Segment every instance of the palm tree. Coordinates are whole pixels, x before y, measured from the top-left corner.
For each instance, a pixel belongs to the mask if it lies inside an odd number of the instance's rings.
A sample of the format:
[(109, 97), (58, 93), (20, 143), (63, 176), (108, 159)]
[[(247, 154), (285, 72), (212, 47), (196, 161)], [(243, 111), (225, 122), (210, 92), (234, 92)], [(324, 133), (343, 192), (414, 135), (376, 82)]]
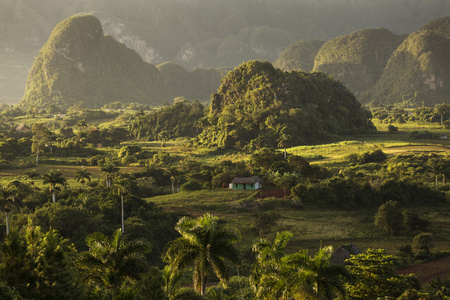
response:
[(111, 239), (99, 232), (95, 232), (87, 236), (86, 241), (89, 251), (85, 251), (80, 254), (79, 263), (85, 275), (86, 281), (104, 288), (113, 294), (117, 294), (118, 289), (128, 282), (133, 282), (137, 280), (141, 272), (145, 270), (146, 264), (145, 254), (150, 251), (149, 245), (138, 240), (126, 242), (120, 229), (117, 229)]
[(112, 164), (113, 163), (109, 163), (100, 167), (101, 171), (101, 172), (105, 173), (106, 177), (106, 187), (111, 187), (112, 181), (112, 175), (118, 172), (120, 169)]
[(286, 278), (285, 283), (293, 293), (300, 290), (300, 293), (310, 295), (315, 299), (323, 299), (330, 300), (338, 298), (343, 299), (346, 295), (344, 280), (351, 281), (352, 277), (344, 265), (336, 265), (331, 262), (334, 253), (332, 245), (321, 249), (312, 257), (308, 256), (307, 250), (301, 251), (285, 256), (282, 260), (285, 265), (292, 271), (292, 275)]
[(225, 285), (229, 277), (225, 263), (230, 262), (233, 264), (238, 265), (240, 261), (237, 249), (235, 245), (240, 239), (240, 232), (235, 228), (221, 225), (218, 218), (208, 213), (201, 217), (194, 219), (187, 217), (180, 219), (175, 228), (182, 235), (177, 239), (169, 242), (164, 258), (170, 265), (173, 270), (178, 270), (183, 269), (193, 264), (194, 270), (193, 275), (194, 289), (202, 295), (204, 295), (207, 282), (209, 275), (215, 273), (222, 283)]
[(252, 249), (256, 254), (256, 261), (252, 268), (249, 278), (250, 283), (252, 288), (255, 293), (257, 299), (266, 298), (281, 298), (286, 292), (286, 286), (283, 279), (289, 276), (283, 275), (286, 271), (281, 262), (281, 260), (285, 254), (285, 251), (287, 244), (292, 237), (292, 233), (285, 231), (278, 234), (272, 242), (265, 239), (261, 239), (256, 243), (254, 244)]
[(183, 276), (183, 272), (180, 270), (174, 270), (169, 266), (171, 265), (166, 265), (163, 270), (164, 288), (164, 289), (166, 293), (169, 297), (170, 299), (175, 293), (176, 289), (180, 286), (182, 281), (181, 280)]
[(0, 210), (6, 213), (6, 234), (9, 235), (10, 230), (10, 226), (9, 213), (13, 207), (14, 207), (19, 210), (23, 205), (22, 201), (17, 197), (17, 191), (14, 187), (4, 186), (0, 188)]
[(171, 176), (170, 178), (172, 185), (172, 193), (175, 193), (175, 182), (177, 182), (177, 190), (179, 190), (179, 186), (181, 179), (181, 174), (179, 170), (177, 168), (173, 167), (169, 167), (165, 173)]
[(115, 181), (114, 185), (117, 189), (117, 191), (121, 198), (121, 218), (122, 234), (124, 231), (124, 194), (126, 194), (130, 192), (130, 183), (128, 179), (122, 176), (118, 176)]
[(88, 170), (83, 167), (83, 168), (80, 169), (76, 171), (75, 175), (75, 179), (82, 184), (82, 189), (84, 189), (85, 178), (86, 179), (90, 182), (91, 180), (91, 175), (92, 175)]
[(284, 150), (284, 158), (286, 161), (287, 157), (287, 147), (290, 147), (291, 145), (291, 141), (292, 137), (291, 136), (284, 133), (282, 133), (277, 140), (278, 142), (277, 146), (283, 148)]
[(433, 157), (435, 158), (430, 159), (427, 164), (430, 171), (433, 172), (435, 179), (435, 184), (436, 190), (439, 190), (438, 176), (444, 172), (447, 164), (442, 158)]
[(278, 233), (272, 244), (265, 240), (261, 240), (252, 247), (256, 254), (256, 262), (252, 268), (250, 279), (251, 284), (257, 298), (275, 298), (316, 299), (332, 299), (345, 297), (345, 287), (343, 279), (351, 279), (350, 274), (343, 265), (335, 265), (331, 263), (333, 252), (332, 246), (321, 248), (314, 257), (309, 257), (306, 250), (287, 255), (284, 254), (285, 249), (288, 242), (293, 235), (288, 232)]
[(55, 203), (56, 201), (56, 185), (65, 185), (66, 181), (66, 179), (62, 177), (62, 172), (58, 170), (50, 170), (48, 173), (43, 175), (43, 183), (45, 184), (49, 184), (50, 186), (50, 191), (52, 194), (52, 202)]

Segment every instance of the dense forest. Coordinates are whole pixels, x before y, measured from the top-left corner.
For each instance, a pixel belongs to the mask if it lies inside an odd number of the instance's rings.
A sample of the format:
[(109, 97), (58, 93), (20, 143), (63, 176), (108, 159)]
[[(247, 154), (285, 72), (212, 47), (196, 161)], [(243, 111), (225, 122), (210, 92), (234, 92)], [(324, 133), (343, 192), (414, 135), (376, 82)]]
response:
[[(223, 150), (214, 145), (200, 145), (206, 131), (211, 130), (210, 119), (229, 106), (265, 107), (250, 101), (253, 90), (264, 93), (268, 84), (277, 92), (279, 87), (295, 89), (288, 84), (292, 75), (306, 86), (328, 86), (325, 90), (343, 105), (360, 108), (343, 86), (321, 74), (287, 73), (273, 68), (270, 63), (253, 61), (242, 65), (230, 74), (214, 97), (210, 107), (183, 99), (157, 110), (135, 104), (114, 103), (101, 110), (90, 110), (75, 106), (68, 111), (53, 104), (42, 110), (3, 105), (0, 149), (2, 174), (1, 205), (3, 215), (0, 272), (2, 299), (45, 299), (62, 296), (75, 299), (333, 299), (340, 295), (348, 299), (376, 299), (381, 295), (393, 299), (444, 299), (449, 284), (443, 277), (423, 286), (416, 275), (400, 275), (396, 270), (412, 265), (445, 257), (449, 251), (446, 231), (440, 227), (448, 210), (450, 167), (447, 144), (436, 133), (409, 131), (401, 136), (411, 142), (403, 146), (396, 140), (392, 147), (386, 145), (390, 136), (412, 125), (449, 127), (450, 108), (445, 104), (435, 108), (419, 107), (412, 111), (390, 107), (372, 110), (372, 119), (376, 124), (388, 126), (388, 132), (372, 132), (373, 140), (385, 139), (384, 143), (345, 142), (326, 145), (329, 149), (341, 144), (346, 154), (330, 163), (316, 149), (313, 156), (307, 154), (309, 146), (295, 147), (281, 143), (266, 147), (249, 148), (243, 141), (238, 150)], [(294, 226), (282, 225), (290, 218), (312, 214), (316, 217), (328, 211), (338, 215), (355, 215), (361, 234), (372, 236), (374, 246), (366, 247), (364, 239), (353, 236), (361, 249), (339, 240), (322, 245), (304, 248), (299, 241), (301, 235)], [(264, 182), (263, 190), (235, 192), (224, 188), (235, 178), (257, 176)], [(268, 109), (277, 101), (285, 105), (304, 104), (302, 96), (289, 100), (289, 93), (275, 99), (272, 93), (266, 100)], [(399, 147), (431, 147), (429, 152), (392, 153)], [(243, 75), (248, 77), (249, 86), (235, 85)], [(18, 130), (16, 123), (25, 121), (30, 130)], [(341, 252), (348, 256), (348, 264), (338, 263)], [(330, 226), (337, 226), (338, 221), (328, 215)], [(349, 132), (353, 138), (358, 138), (358, 132)]]

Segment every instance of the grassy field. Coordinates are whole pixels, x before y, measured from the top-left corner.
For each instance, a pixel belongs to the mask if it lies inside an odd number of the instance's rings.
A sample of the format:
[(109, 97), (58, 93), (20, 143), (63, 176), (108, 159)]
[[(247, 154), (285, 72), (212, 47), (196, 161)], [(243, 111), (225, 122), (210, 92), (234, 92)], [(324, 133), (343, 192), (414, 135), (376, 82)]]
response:
[[(363, 210), (331, 210), (308, 207), (301, 209), (296, 208), (287, 200), (259, 200), (255, 198), (255, 193), (250, 191), (234, 191), (226, 189), (217, 190), (206, 190), (153, 197), (146, 199), (170, 211), (183, 211), (198, 216), (207, 212), (211, 213), (222, 218), (239, 229), (243, 235), (242, 248), (250, 247), (254, 240), (258, 238), (260, 232), (254, 229), (257, 214), (269, 210), (277, 213), (279, 217), (276, 225), (270, 229), (271, 233), (288, 230), (295, 234), (290, 243), (291, 249), (308, 249), (315, 251), (322, 245), (332, 245), (336, 247), (354, 242), (363, 251), (369, 248), (382, 248), (396, 254), (398, 246), (411, 243), (415, 233), (396, 236), (387, 236), (374, 227), (374, 217), (377, 209)], [(438, 207), (426, 207), (410, 209), (433, 223), (429, 230), (436, 234), (436, 241), (434, 251), (441, 251), (446, 252), (450, 251), (450, 224), (448, 220), (450, 213), (450, 202), (445, 205)]]

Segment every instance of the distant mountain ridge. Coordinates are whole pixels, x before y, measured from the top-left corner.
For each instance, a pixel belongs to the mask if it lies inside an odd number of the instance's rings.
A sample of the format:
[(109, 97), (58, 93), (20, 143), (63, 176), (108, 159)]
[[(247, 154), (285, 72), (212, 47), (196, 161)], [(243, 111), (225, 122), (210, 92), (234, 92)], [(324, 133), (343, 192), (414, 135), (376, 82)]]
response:
[(213, 0), (157, 0), (147, 1), (139, 0), (38, 0), (0, 0), (0, 88), (1, 92), (0, 101), (7, 102), (16, 102), (22, 97), (28, 72), (34, 59), (56, 25), (63, 20), (79, 13), (91, 13), (100, 19), (105, 32), (135, 51), (146, 61), (156, 65), (169, 61), (182, 65), (188, 70), (199, 68), (233, 67), (249, 60), (265, 60), (274, 61), (286, 47), (297, 40), (327, 40), (364, 28), (386, 27), (395, 34), (412, 33), (432, 19), (450, 14), (450, 2), (446, 0), (395, 0), (346, 0), (306, 0), (302, 1), (282, 0), (229, 0), (225, 1)]
[(195, 70), (188, 72), (179, 65), (167, 63), (157, 66), (144, 62), (138, 54), (121, 43), (117, 42), (112, 36), (104, 34), (100, 21), (92, 15), (76, 15), (58, 24), (53, 31), (49, 39), (40, 52), (33, 65), (28, 77), (25, 94), (20, 104), (26, 106), (34, 105), (40, 107), (44, 107), (50, 104), (56, 104), (67, 107), (82, 101), (86, 107), (99, 108), (105, 104), (117, 101), (143, 103), (157, 105), (173, 101), (174, 97), (181, 96), (190, 99), (199, 99), (208, 100), (211, 93), (220, 85), (220, 74), (214, 70)]
[[(359, 30), (349, 34), (336, 37), (323, 44), (315, 53), (313, 72), (324, 72), (343, 82), (350, 91), (354, 93), (360, 102), (374, 106), (399, 104), (407, 106), (415, 106), (420, 105), (433, 106), (440, 103), (449, 103), (450, 83), (450, 17), (444, 17), (431, 21), (419, 30), (409, 35), (397, 35), (385, 28), (367, 29)], [(311, 65), (313, 49), (309, 49), (309, 56), (303, 54), (308, 51), (301, 50), (295, 45), (303, 45), (305, 41), (300, 41), (289, 46), (277, 60), (276, 64), (286, 71)]]

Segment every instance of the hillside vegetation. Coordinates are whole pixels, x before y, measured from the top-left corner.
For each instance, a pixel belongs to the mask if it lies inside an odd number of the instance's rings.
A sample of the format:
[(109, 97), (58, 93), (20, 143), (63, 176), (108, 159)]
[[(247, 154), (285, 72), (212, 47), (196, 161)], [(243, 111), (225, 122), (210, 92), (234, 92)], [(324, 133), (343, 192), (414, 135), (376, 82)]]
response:
[(370, 99), (375, 106), (381, 104), (386, 105), (398, 103), (403, 103), (409, 105), (416, 105), (424, 103), (429, 106), (444, 102), (448, 103), (448, 95), (450, 91), (450, 58), (448, 54), (450, 50), (450, 17), (445, 17), (431, 22), (420, 30), (412, 34), (398, 47), (389, 60), (379, 80), (370, 92)]
[(287, 71), (297, 70), (305, 72), (311, 72), (314, 66), (314, 61), (317, 54), (325, 42), (317, 40), (313, 40), (307, 41), (301, 40), (292, 44), (284, 50), (278, 58), (274, 61), (273, 65), (277, 68)]
[(285, 147), (326, 140), (335, 135), (355, 133), (365, 133), (375, 130), (366, 112), (347, 89), (339, 82), (333, 80), (322, 73), (305, 73), (297, 71), (285, 72), (275, 68), (268, 62), (250, 61), (236, 68), (225, 77), (217, 93), (212, 96), (209, 115), (202, 134), (199, 138), (199, 142), (212, 146), (216, 146), (228, 148), (238, 148), (247, 147), (251, 149), (278, 145)]
[[(449, 39), (450, 17), (444, 17), (430, 22), (419, 30), (408, 35), (397, 35), (385, 28), (359, 30), (347, 35), (342, 35), (328, 41), (321, 46), (314, 58), (314, 66), (313, 71), (321, 71), (341, 81), (353, 93), (360, 102), (373, 106), (396, 105), (407, 107), (413, 107), (420, 105), (432, 106), (442, 103), (448, 103), (449, 69)], [(292, 66), (308, 65), (310, 58), (305, 53), (305, 42), (299, 41), (290, 46), (276, 61), (277, 65), (288, 69)]]
[(366, 29), (357, 31), (348, 35), (340, 36), (329, 41), (320, 48), (314, 61), (314, 71), (320, 71), (333, 76), (336, 80), (341, 80), (346, 87), (358, 96), (365, 92), (374, 85), (375, 85), (393, 52), (402, 42), (404, 37), (394, 34), (383, 27), (378, 29)]

